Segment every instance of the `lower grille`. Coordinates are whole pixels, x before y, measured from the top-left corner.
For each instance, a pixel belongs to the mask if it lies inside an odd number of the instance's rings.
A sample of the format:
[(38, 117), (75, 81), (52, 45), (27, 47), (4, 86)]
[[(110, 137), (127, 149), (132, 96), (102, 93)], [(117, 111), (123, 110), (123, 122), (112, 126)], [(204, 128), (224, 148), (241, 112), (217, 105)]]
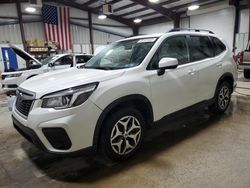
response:
[(63, 128), (43, 128), (42, 131), (50, 143), (55, 149), (66, 150), (70, 148), (72, 144), (69, 138), (67, 133), (66, 132)]

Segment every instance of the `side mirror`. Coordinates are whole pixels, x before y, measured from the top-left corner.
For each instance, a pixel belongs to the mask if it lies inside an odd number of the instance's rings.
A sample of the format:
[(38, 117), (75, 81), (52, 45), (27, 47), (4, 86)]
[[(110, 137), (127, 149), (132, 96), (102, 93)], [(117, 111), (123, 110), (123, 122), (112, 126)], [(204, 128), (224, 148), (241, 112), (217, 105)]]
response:
[(29, 69), (36, 69), (41, 67), (41, 65), (36, 63), (35, 61), (31, 60), (29, 62)]
[(49, 67), (54, 67), (54, 64), (53, 63), (49, 63), (48, 66)]
[(159, 66), (158, 75), (163, 75), (165, 73), (165, 69), (176, 69), (178, 65), (178, 60), (175, 58), (162, 58), (159, 62)]

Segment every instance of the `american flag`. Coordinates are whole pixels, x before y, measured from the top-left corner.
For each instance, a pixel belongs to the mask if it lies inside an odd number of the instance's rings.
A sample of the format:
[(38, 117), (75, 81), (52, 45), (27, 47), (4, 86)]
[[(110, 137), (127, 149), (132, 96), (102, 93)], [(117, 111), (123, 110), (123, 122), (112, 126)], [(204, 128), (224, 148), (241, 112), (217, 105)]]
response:
[(71, 38), (70, 28), (69, 15), (69, 7), (62, 6), (58, 7), (44, 4), (42, 8), (42, 15), (44, 24), (46, 41), (50, 41), (49, 40), (58, 42), (58, 45), (59, 49), (63, 50), (67, 50), (72, 49)]

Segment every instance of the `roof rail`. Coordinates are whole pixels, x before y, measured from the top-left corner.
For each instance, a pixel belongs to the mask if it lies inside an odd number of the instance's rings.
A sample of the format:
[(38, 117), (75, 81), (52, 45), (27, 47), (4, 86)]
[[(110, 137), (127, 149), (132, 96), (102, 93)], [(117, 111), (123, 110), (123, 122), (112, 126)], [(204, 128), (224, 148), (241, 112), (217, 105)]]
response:
[(190, 31), (201, 32), (203, 31), (213, 34), (215, 33), (209, 30), (201, 29), (184, 28), (174, 28), (169, 31), (168, 32), (184, 31)]

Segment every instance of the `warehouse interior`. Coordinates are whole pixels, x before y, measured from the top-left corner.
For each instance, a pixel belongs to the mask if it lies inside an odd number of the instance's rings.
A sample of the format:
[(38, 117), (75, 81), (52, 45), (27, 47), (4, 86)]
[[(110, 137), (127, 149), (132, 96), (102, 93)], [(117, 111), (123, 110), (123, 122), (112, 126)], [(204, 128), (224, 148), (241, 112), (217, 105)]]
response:
[[(35, 61), (43, 62), (49, 57), (73, 54), (71, 58), (72, 64), (69, 68), (85, 62), (85, 56), (94, 58), (106, 47), (118, 41), (129, 37), (149, 35), (159, 33), (166, 33), (175, 28), (190, 28), (199, 32), (203, 30), (211, 31), (223, 39), (228, 47), (237, 67), (237, 85), (232, 95), (229, 106), (224, 115), (212, 114), (205, 108), (185, 113), (181, 116), (170, 118), (155, 128), (151, 128), (146, 133), (145, 142), (139, 150), (136, 155), (124, 161), (115, 162), (102, 157), (102, 155), (91, 152), (78, 152), (70, 154), (55, 154), (38, 149), (17, 132), (13, 126), (12, 118), (12, 107), (19, 84), (14, 84), (6, 90), (6, 85), (3, 81), (6, 76), (1, 76), (0, 85), (0, 187), (129, 187), (212, 187), (250, 187), (250, 152), (249, 148), (250, 136), (249, 122), (250, 118), (250, 82), (244, 71), (237, 63), (241, 61), (241, 55), (248, 52), (250, 37), (250, 0), (59, 0), (0, 0), (0, 75), (7, 73), (28, 68), (27, 61), (18, 51), (23, 51), (35, 58)], [(57, 26), (45, 26), (54, 21)], [(24, 78), (28, 79), (41, 73)], [(17, 77), (24, 73), (16, 73)], [(78, 60), (81, 56), (84, 60)], [(215, 74), (211, 71), (211, 77)]]

